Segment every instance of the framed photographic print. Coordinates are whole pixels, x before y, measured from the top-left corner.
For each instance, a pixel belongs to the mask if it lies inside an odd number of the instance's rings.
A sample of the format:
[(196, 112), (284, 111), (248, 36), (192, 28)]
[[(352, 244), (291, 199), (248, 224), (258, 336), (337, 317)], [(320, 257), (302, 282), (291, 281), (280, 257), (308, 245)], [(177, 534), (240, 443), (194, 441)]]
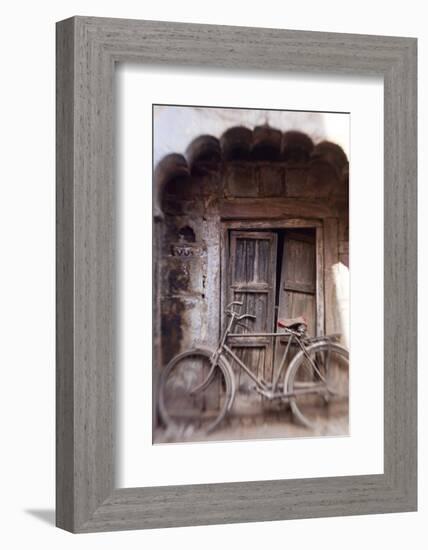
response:
[[(339, 435), (349, 435), (348, 296), (348, 165), (346, 153), (338, 144), (324, 140), (315, 145), (304, 129), (309, 126), (313, 132), (331, 132), (347, 146), (349, 137), (349, 114), (183, 106), (153, 105), (155, 163), (162, 146), (179, 142), (184, 125), (176, 123), (177, 117), (197, 133), (185, 152), (191, 163), (188, 174), (182, 174), (187, 160), (172, 153), (159, 160), (155, 185), (161, 190), (154, 223), (160, 235), (157, 257), (159, 288), (154, 314), (158, 319), (162, 369), (159, 379), (153, 377), (156, 410), (160, 417), (153, 432), (154, 443), (181, 441)], [(220, 140), (203, 132), (204, 126), (220, 126)], [(287, 408), (297, 422), (285, 417)], [(325, 326), (336, 335), (325, 336)], [(331, 356), (320, 357), (328, 349)], [(278, 127), (292, 128), (283, 133)]]
[(57, 526), (75, 532), (86, 532), (416, 510), (416, 39), (76, 17), (57, 23)]

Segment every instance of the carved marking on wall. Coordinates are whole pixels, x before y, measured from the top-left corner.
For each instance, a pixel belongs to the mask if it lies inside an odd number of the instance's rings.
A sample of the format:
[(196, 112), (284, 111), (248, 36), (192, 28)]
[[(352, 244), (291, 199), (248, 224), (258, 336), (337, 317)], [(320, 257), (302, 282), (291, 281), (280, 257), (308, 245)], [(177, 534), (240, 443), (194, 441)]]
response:
[(185, 258), (202, 257), (206, 255), (206, 250), (203, 246), (194, 244), (190, 244), (186, 243), (187, 244), (173, 244), (171, 247), (171, 252), (173, 256)]

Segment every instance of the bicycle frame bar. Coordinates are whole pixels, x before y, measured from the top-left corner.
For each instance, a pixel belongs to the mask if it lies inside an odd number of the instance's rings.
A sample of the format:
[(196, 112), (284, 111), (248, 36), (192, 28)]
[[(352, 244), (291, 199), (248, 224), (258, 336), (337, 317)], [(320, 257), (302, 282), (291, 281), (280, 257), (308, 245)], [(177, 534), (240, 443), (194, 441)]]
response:
[(286, 349), (284, 352), (278, 371), (277, 375), (273, 382), (272, 390), (275, 392), (278, 386), (279, 381), (285, 366), (290, 346), (294, 338), (294, 335), (290, 335), (287, 345)]
[(226, 344), (224, 344), (223, 349), (229, 355), (233, 358), (248, 375), (258, 386), (263, 387), (263, 385), (262, 381), (257, 378), (249, 369), (239, 358)]
[[(290, 346), (296, 335), (287, 329), (283, 332), (277, 333), (248, 333), (241, 334), (235, 333), (231, 333), (235, 320), (238, 316), (236, 312), (231, 312), (231, 318), (223, 334), (218, 347), (211, 359), (213, 370), (220, 356), (225, 352), (229, 356), (243, 369), (259, 388), (267, 389), (266, 382), (262, 379), (260, 379), (250, 371), (250, 370), (226, 343), (227, 339), (230, 337), (240, 337), (240, 338), (261, 336), (262, 337), (289, 337), (286, 349), (284, 353), (275, 379), (272, 384), (271, 391), (275, 392), (278, 386), (281, 375), (285, 366)], [(298, 338), (296, 338), (302, 350), (305, 349)], [(211, 372), (209, 372), (207, 379), (209, 379)]]
[(269, 390), (275, 393), (279, 384), (280, 379), (285, 366), (291, 344), (295, 339), (297, 344), (312, 365), (313, 368), (323, 381), (324, 379), (319, 370), (308, 353), (306, 348), (301, 339), (292, 331), (287, 329), (283, 332), (267, 333), (246, 333), (242, 334), (236, 333), (231, 333), (235, 320), (239, 317), (237, 313), (233, 311), (230, 312), (231, 318), (223, 334), (218, 347), (214, 353), (211, 359), (212, 368), (209, 373), (207, 378), (202, 384), (203, 387), (209, 381), (220, 356), (225, 352), (229, 356), (243, 369), (259, 388), (264, 389), (268, 389), (267, 384), (263, 379), (260, 379), (250, 371), (250, 370), (225, 342), (230, 337), (246, 338), (251, 337), (288, 337), (287, 346), (282, 357), (278, 372)]

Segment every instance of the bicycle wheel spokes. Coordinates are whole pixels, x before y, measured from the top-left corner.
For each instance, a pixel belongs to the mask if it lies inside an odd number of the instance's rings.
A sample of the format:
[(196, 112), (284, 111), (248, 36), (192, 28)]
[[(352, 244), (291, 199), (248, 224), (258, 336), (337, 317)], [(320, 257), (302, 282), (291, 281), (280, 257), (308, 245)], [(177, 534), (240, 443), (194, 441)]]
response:
[(230, 386), (229, 382), (220, 366), (216, 366), (214, 372), (212, 372), (209, 354), (204, 354), (200, 352), (189, 352), (172, 361), (166, 368), (161, 383), (159, 401), (159, 408), (162, 420), (168, 429), (172, 438), (178, 441), (194, 437), (198, 432), (203, 433), (209, 432), (221, 421), (225, 414), (230, 396)]
[(335, 344), (319, 343), (308, 350), (308, 356), (301, 355), (300, 359), (295, 364), (290, 366), (290, 371), (287, 382), (287, 391), (291, 394), (290, 403), (295, 418), (302, 424), (316, 431), (333, 433), (335, 429), (342, 433), (347, 431), (349, 403), (349, 379), (348, 354), (345, 349)]

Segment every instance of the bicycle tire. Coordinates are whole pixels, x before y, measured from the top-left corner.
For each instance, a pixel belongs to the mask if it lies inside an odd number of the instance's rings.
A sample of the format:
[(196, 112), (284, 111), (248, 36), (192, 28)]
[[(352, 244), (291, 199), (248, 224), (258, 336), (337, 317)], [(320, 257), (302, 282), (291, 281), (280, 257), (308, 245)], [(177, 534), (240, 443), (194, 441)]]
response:
[[(210, 359), (213, 351), (203, 348), (195, 348), (182, 353), (174, 357), (163, 370), (159, 383), (158, 406), (160, 417), (164, 425), (176, 440), (183, 440), (194, 437), (199, 432), (207, 434), (214, 430), (223, 420), (231, 406), (234, 395), (234, 379), (232, 370), (223, 358), (219, 359), (207, 384), (196, 393), (192, 393), (206, 377), (211, 367)], [(215, 406), (216, 397), (215, 382), (218, 389), (218, 407)], [(207, 409), (210, 404), (211, 409)]]
[(329, 432), (327, 423), (334, 424), (334, 429), (339, 431), (348, 430), (349, 404), (349, 353), (345, 348), (335, 343), (325, 340), (311, 345), (306, 350), (315, 363), (318, 373), (302, 350), (293, 358), (286, 373), (284, 383), (284, 390), (287, 395), (294, 418), (305, 427)]

